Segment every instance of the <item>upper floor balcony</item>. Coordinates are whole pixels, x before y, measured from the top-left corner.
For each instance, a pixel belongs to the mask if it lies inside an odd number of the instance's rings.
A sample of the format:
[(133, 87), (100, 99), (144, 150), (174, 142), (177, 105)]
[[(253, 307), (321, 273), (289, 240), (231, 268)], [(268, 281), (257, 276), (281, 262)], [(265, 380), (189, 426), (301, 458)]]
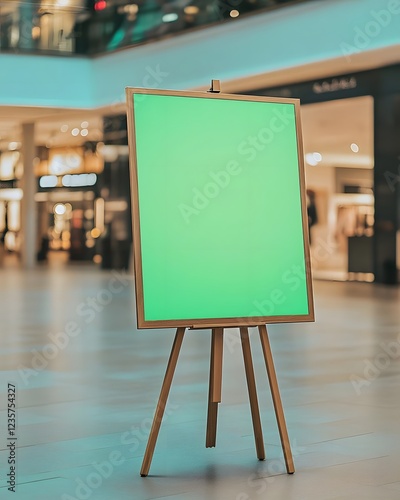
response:
[(125, 47), (129, 47), (191, 31), (222, 22), (234, 22), (246, 16), (279, 8), (285, 5), (299, 3), (299, 0), (22, 0), (1, 0), (0, 5), (0, 48), (2, 52), (68, 55), (96, 55), (111, 52)]

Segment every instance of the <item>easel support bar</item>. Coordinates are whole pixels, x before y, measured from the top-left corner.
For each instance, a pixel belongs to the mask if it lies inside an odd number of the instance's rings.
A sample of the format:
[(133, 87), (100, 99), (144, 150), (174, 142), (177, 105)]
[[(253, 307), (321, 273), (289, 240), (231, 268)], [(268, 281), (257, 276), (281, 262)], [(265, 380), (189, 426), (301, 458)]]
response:
[(221, 402), (222, 396), (222, 375), (223, 353), (223, 328), (213, 328), (212, 339), (213, 346), (212, 348), (214, 352), (214, 362), (212, 384), (212, 401), (217, 403)]

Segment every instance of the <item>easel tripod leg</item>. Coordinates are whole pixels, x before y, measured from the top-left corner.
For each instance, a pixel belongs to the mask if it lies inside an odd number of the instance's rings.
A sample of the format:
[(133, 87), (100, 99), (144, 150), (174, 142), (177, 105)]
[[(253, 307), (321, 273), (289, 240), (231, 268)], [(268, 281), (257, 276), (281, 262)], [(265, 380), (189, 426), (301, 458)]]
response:
[(209, 390), (207, 425), (206, 440), (206, 447), (215, 447), (216, 441), (217, 416), (218, 412), (218, 405), (221, 401), (222, 381), (223, 340), (223, 328), (213, 328), (212, 331), (211, 348), (210, 367)]
[(143, 476), (147, 476), (149, 471), (156, 443), (163, 416), (176, 366), (185, 331), (185, 328), (178, 328), (175, 337), (162, 386), (152, 425), (145, 453), (140, 474)]
[(270, 385), (273, 402), (278, 425), (279, 432), (283, 450), (287, 472), (292, 475), (295, 471), (291, 449), (282, 404), (274, 364), (268, 336), (266, 325), (260, 325), (259, 328), (260, 339), (265, 360), (268, 377)]
[(259, 410), (256, 386), (254, 373), (249, 335), (247, 327), (241, 327), (240, 332), (243, 355), (250, 403), (253, 426), (257, 454), (258, 460), (265, 460), (265, 452), (263, 440), (263, 436)]

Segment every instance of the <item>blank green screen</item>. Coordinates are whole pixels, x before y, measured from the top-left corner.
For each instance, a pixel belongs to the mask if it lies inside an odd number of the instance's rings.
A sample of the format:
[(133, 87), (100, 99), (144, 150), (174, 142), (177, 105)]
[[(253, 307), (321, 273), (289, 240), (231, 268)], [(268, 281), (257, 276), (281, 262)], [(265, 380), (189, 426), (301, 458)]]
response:
[(288, 104), (226, 99), (143, 94), (133, 94), (134, 110), (144, 305), (145, 321), (304, 315), (309, 313), (307, 294), (296, 126), (294, 104)]

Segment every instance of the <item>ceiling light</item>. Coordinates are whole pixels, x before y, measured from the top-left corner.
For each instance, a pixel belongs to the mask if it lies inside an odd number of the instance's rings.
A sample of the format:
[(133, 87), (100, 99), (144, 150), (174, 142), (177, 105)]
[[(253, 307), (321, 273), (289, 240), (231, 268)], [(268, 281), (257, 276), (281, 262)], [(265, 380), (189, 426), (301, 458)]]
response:
[(82, 129), (84, 129), (88, 128), (89, 124), (87, 121), (83, 121), (81, 124)]
[(72, 135), (76, 137), (77, 136), (79, 135), (79, 130), (78, 128), (74, 128), (71, 132)]
[(68, 131), (68, 126), (69, 125), (66, 124), (62, 125), (60, 129), (62, 133), (63, 131), (64, 133)]
[(319, 152), (315, 152), (314, 151), (313, 156), (316, 162), (320, 162), (322, 160), (322, 156)]
[(137, 4), (128, 4), (123, 7), (123, 12), (127, 13), (132, 15), (137, 13), (139, 8)]
[(313, 153), (308, 153), (305, 155), (306, 161), (310, 166), (315, 166), (319, 163), (318, 162), (315, 158)]
[(66, 212), (66, 206), (64, 204), (60, 203), (61, 204), (56, 204), (54, 207), (54, 213), (58, 215), (64, 215)]
[(80, 133), (82, 135), (80, 136), (86, 137), (88, 134), (88, 129), (84, 128), (85, 129), (82, 129)]
[(10, 151), (14, 151), (18, 148), (19, 144), (18, 142), (10, 142), (8, 148)]
[(171, 22), (173, 22), (177, 20), (178, 18), (178, 14), (174, 13), (167, 13), (169, 14), (165, 14), (162, 18), (162, 21), (166, 23)]
[(199, 7), (193, 5), (189, 5), (184, 8), (184, 13), (188, 15), (194, 15), (198, 14), (199, 10)]
[(230, 13), (230, 17), (235, 18), (239, 16), (240, 14), (238, 10), (234, 9), (235, 10), (231, 10)]
[(359, 147), (356, 143), (352, 143), (350, 147), (351, 149), (354, 153), (358, 153), (359, 151)]
[(56, 187), (58, 182), (57, 176), (53, 175), (48, 175), (40, 177), (39, 182), (40, 187), (45, 188)]

